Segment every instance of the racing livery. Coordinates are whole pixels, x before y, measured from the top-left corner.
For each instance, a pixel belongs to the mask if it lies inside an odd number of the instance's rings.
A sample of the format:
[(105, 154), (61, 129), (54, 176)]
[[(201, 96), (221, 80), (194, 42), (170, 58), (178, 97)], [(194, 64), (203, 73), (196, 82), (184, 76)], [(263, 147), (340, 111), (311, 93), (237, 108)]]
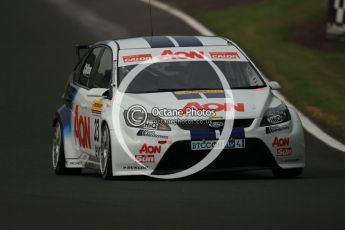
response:
[[(222, 37), (190, 36), (155, 36), (104, 41), (91, 45), (77, 47), (79, 61), (69, 77), (63, 97), (63, 104), (56, 112), (53, 123), (54, 131), (52, 154), (53, 168), (57, 174), (71, 174), (80, 173), (82, 168), (91, 168), (99, 170), (105, 180), (114, 176), (135, 175), (166, 175), (180, 172), (192, 167), (202, 160), (214, 149), (219, 149), (220, 153), (216, 159), (201, 170), (208, 172), (214, 171), (271, 169), (276, 177), (294, 177), (300, 175), (305, 164), (305, 152), (303, 128), (295, 110), (287, 106), (272, 93), (280, 88), (277, 82), (268, 81), (248, 57), (234, 42)], [(225, 141), (218, 139), (227, 127), (227, 112), (233, 112), (230, 135)], [(222, 76), (226, 80), (228, 88), (221, 82)], [(81, 58), (79, 54), (84, 49), (85, 53)]]

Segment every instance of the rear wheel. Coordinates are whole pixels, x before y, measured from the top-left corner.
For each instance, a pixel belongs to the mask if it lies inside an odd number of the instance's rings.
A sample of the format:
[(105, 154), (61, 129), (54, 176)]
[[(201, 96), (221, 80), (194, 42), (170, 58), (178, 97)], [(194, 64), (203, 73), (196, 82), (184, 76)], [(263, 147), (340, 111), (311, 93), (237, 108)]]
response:
[(101, 138), (100, 157), (100, 168), (101, 174), (103, 179), (108, 180), (106, 179), (110, 179), (113, 177), (112, 170), (112, 164), (111, 147), (110, 134), (108, 126), (105, 123), (103, 126), (102, 124)]
[(273, 169), (272, 171), (274, 176), (278, 178), (292, 178), (297, 177), (301, 175), (303, 170), (302, 168), (297, 168), (285, 169), (280, 168), (276, 169)]
[(60, 122), (58, 121), (55, 126), (54, 128), (54, 132), (52, 148), (52, 163), (54, 172), (58, 175), (67, 174), (80, 174), (81, 172), (81, 168), (66, 168), (65, 163), (65, 158), (64, 147), (63, 136), (61, 127), (62, 127)]

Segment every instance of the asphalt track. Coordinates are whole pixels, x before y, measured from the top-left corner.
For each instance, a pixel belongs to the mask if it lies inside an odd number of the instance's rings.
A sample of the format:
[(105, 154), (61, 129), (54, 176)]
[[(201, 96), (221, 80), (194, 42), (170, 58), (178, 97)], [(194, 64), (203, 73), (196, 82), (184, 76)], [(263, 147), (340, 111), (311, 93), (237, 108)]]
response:
[[(199, 175), (181, 180), (167, 181), (155, 180), (145, 177), (123, 178), (111, 181), (103, 181), (97, 173), (87, 172), (80, 176), (55, 176), (51, 169), (50, 149), (52, 132), (51, 119), (54, 112), (61, 103), (60, 97), (68, 74), (75, 65), (74, 44), (92, 42), (122, 36), (137, 36), (149, 34), (149, 25), (147, 19), (147, 5), (133, 0), (119, 1), (120, 0), (74, 1), (110, 22), (115, 22), (123, 28), (108, 34), (90, 31), (91, 25), (83, 25), (55, 5), (43, 0), (1, 2), (0, 27), (1, 50), (0, 57), (1, 96), (0, 103), (1, 115), (0, 142), (1, 146), (0, 161), (0, 229), (107, 229), (308, 229), (345, 229), (345, 154), (332, 149), (306, 133), (307, 155), (307, 166), (302, 178), (285, 180), (274, 179), (269, 172), (257, 172), (234, 174)], [(159, 10), (154, 10), (156, 34), (195, 34), (195, 32), (176, 19)]]

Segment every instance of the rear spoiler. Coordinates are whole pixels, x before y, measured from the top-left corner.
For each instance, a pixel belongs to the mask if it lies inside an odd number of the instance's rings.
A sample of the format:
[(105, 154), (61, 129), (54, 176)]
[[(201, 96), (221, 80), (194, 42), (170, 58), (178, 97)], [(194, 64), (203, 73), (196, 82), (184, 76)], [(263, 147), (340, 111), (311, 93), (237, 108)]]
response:
[(90, 45), (76, 45), (76, 54), (79, 61), (81, 57), (80, 52), (81, 50), (85, 50), (86, 48), (86, 50), (90, 50)]

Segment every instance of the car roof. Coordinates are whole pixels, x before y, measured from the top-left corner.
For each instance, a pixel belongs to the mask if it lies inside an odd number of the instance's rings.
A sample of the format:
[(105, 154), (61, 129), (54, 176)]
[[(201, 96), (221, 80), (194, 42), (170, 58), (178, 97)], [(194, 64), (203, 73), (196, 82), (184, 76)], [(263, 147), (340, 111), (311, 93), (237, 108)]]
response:
[(223, 46), (230, 45), (233, 43), (226, 39), (221, 37), (211, 36), (153, 36), (149, 37), (139, 37), (122, 39), (114, 40), (118, 45), (119, 50), (138, 49), (162, 48), (170, 47), (189, 47), (212, 46)]

